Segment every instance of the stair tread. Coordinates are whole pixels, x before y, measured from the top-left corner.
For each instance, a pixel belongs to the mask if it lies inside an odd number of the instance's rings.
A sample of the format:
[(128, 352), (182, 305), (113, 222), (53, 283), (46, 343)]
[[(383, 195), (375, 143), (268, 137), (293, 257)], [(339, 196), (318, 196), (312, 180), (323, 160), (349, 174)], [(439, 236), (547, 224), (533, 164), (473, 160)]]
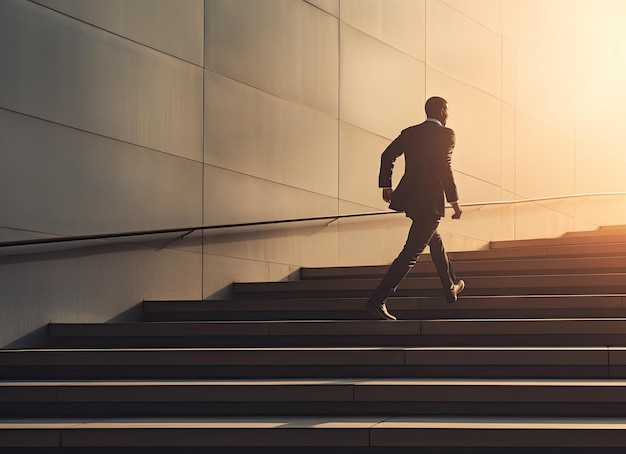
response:
[(608, 234), (591, 232), (587, 235), (580, 234), (574, 235), (566, 235), (558, 237), (549, 238), (527, 239), (504, 240), (494, 241), (490, 242), (490, 248), (510, 248), (548, 246), (567, 246), (583, 244), (585, 245), (592, 244), (603, 244), (607, 243), (614, 244), (626, 243), (626, 235), (618, 231), (614, 231)]
[(515, 364), (517, 360), (525, 363), (573, 364), (590, 360), (599, 364), (607, 364), (610, 355), (612, 364), (626, 364), (626, 347), (614, 346), (476, 346), (472, 347), (443, 346), (439, 347), (320, 347), (310, 348), (292, 347), (202, 348), (69, 348), (22, 350), (0, 350), (0, 364), (9, 367), (20, 365), (60, 366), (106, 364), (124, 365), (137, 363), (143, 365), (205, 364), (216, 366), (235, 364), (269, 365), (273, 364), (310, 365), (357, 365), (361, 364), (402, 365), (421, 361), (425, 364), (442, 364), (448, 362), (468, 364), (485, 362)]
[[(502, 258), (518, 258), (559, 257), (572, 257), (605, 256), (624, 255), (626, 252), (626, 236), (622, 241), (618, 242), (605, 241), (603, 242), (589, 243), (582, 241), (577, 244), (560, 244), (556, 243), (552, 244), (545, 243), (541, 245), (526, 245), (523, 247), (510, 247), (503, 245), (490, 249), (484, 249), (469, 251), (450, 252), (449, 255), (453, 262), (468, 260), (486, 260)], [(525, 240), (513, 240), (516, 241), (527, 241)]]
[[(626, 273), (579, 274), (525, 275), (491, 277), (487, 276), (479, 276), (464, 278), (466, 285), (463, 295), (481, 295), (497, 293), (514, 294), (532, 294), (555, 293), (563, 294), (590, 293), (626, 293)], [(263, 298), (270, 295), (281, 294), (287, 297), (304, 293), (309, 296), (333, 293), (336, 295), (349, 292), (367, 295), (378, 285), (379, 279), (337, 279), (267, 282), (237, 282), (233, 284), (233, 291), (238, 298), (253, 295)], [(422, 291), (434, 294), (442, 294), (441, 283), (437, 277), (408, 277), (403, 280), (396, 293), (399, 296), (411, 296)]]
[(544, 400), (557, 401), (561, 400), (587, 402), (592, 398), (610, 402), (626, 402), (626, 381), (613, 379), (536, 379), (520, 378), (512, 379), (476, 378), (472, 379), (394, 378), (375, 379), (369, 378), (318, 379), (310, 378), (283, 378), (261, 379), (254, 379), (172, 380), (40, 380), (0, 381), (0, 395), (5, 402), (28, 401), (80, 401), (106, 397), (108, 402), (122, 399), (136, 402), (148, 400), (157, 401), (179, 399), (230, 401), (263, 401), (272, 402), (285, 400), (316, 401), (326, 397), (331, 401), (409, 400), (438, 401), (478, 401), (504, 399), (511, 401), (531, 401), (539, 396)]
[[(568, 308), (576, 307), (611, 308), (623, 307), (626, 294), (554, 294), (506, 295), (467, 295), (463, 293), (456, 304), (448, 304), (440, 297), (417, 296), (413, 297), (391, 296), (386, 303), (392, 308), (405, 310), (434, 309), (445, 309), (450, 312), (468, 308)], [(281, 312), (288, 311), (303, 311), (301, 312), (352, 310), (363, 311), (367, 297), (348, 297), (306, 298), (257, 299), (166, 301), (144, 301), (144, 313), (173, 312), (234, 312), (267, 311), (277, 318)]]
[(312, 348), (308, 347), (272, 348), (141, 348), (131, 349), (101, 348), (55, 349), (31, 351), (0, 351), (0, 378), (4, 380), (25, 379), (98, 379), (233, 378), (271, 378), (280, 377), (305, 378), (352, 377), (356, 375), (367, 378), (421, 377), (440, 378), (623, 378), (626, 373), (626, 348), (614, 347), (600, 341), (597, 346), (570, 346), (566, 345), (550, 347), (523, 345), (504, 348), (496, 346), (428, 347)]
[[(149, 388), (166, 387), (217, 387), (228, 386), (239, 387), (254, 386), (258, 387), (281, 386), (317, 386), (321, 387), (336, 386), (402, 386), (423, 387), (438, 386), (451, 388), (459, 386), (476, 387), (494, 387), (498, 386), (509, 387), (590, 387), (626, 388), (626, 381), (619, 379), (545, 379), (517, 378), (513, 379), (479, 378), (441, 378), (437, 379), (429, 378), (365, 378), (361, 377), (347, 378), (279, 378), (217, 379), (139, 379), (131, 380), (125, 379), (77, 380), (0, 380), (0, 388), (4, 389), (17, 387), (32, 388), (36, 387), (49, 388), (64, 387), (68, 388), (127, 387), (134, 388), (145, 387)], [(272, 396), (264, 396), (269, 400)]]
[[(532, 258), (477, 260), (457, 260), (452, 258), (457, 273), (462, 273), (466, 276), (476, 276), (491, 272), (500, 275), (507, 273), (513, 274), (523, 272), (535, 274), (555, 274), (574, 273), (581, 271), (614, 270), (618, 271), (626, 269), (626, 256), (620, 255), (605, 257), (580, 257), (554, 258), (550, 257)], [(353, 276), (368, 277), (382, 277), (390, 265), (368, 265), (366, 266), (319, 267), (306, 267), (301, 269), (301, 279), (342, 278)], [(427, 257), (421, 257), (410, 272), (408, 277), (422, 275), (435, 275), (436, 271), (433, 262)]]
[(233, 336), (246, 335), (261, 336), (284, 335), (296, 336), (301, 335), (350, 335), (365, 333), (372, 335), (397, 334), (421, 334), (423, 329), (446, 326), (460, 327), (465, 326), (479, 326), (487, 334), (490, 327), (498, 328), (498, 332), (508, 330), (515, 326), (532, 334), (537, 328), (564, 327), (572, 327), (580, 333), (604, 331), (610, 329), (614, 332), (626, 332), (626, 318), (522, 318), (508, 319), (504, 318), (472, 319), (402, 320), (391, 322), (379, 320), (316, 320), (264, 321), (213, 321), (191, 322), (137, 322), (93, 324), (87, 323), (49, 324), (50, 334), (56, 336), (142, 336), (149, 335), (170, 336)]
[(386, 415), (376, 416), (298, 417), (277, 415), (269, 417), (217, 418), (211, 417), (71, 419), (0, 420), (0, 428), (5, 434), (0, 446), (28, 446), (76, 448), (83, 447), (110, 447), (131, 445), (136, 448), (162, 446), (332, 446), (355, 447), (439, 446), (444, 447), (526, 447), (557, 446), (562, 448), (585, 446), (590, 448), (609, 447), (623, 447), (626, 440), (626, 419), (578, 417), (562, 418), (441, 416), (400, 416)]
[(347, 428), (351, 425), (361, 428), (365, 427), (369, 428), (380, 427), (381, 423), (388, 427), (422, 427), (477, 428), (500, 429), (507, 428), (530, 429), (538, 427), (561, 429), (593, 430), (600, 428), (624, 431), (626, 427), (626, 418), (560, 417), (545, 418), (521, 417), (476, 417), (459, 415), (447, 416), (406, 416), (396, 417), (385, 415), (374, 417), (370, 416), (310, 417), (278, 416), (238, 417), (220, 418), (212, 417), (161, 417), (139, 418), (39, 418), (30, 420), (24, 419), (0, 419), (0, 428), (50, 428), (75, 429), (133, 427), (177, 428), (194, 426), (198, 428), (249, 428), (253, 427), (267, 429), (314, 428), (324, 426), (328, 427)]

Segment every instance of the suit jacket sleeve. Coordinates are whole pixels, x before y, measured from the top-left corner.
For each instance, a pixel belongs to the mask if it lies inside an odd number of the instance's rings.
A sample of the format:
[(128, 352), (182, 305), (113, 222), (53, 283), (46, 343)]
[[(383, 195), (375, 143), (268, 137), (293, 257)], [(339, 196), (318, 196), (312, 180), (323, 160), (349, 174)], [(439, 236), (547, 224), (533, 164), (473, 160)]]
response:
[(392, 176), (395, 160), (404, 153), (403, 138), (403, 133), (393, 141), (389, 145), (384, 151), (381, 156), (381, 159), (379, 175), (379, 182), (378, 186), (381, 188), (392, 187)]
[(439, 173), (440, 183), (445, 193), (446, 199), (449, 202), (454, 202), (459, 200), (456, 185), (454, 179), (451, 162), (452, 154), (455, 144), (455, 135), (453, 129), (446, 128), (447, 133), (445, 138), (446, 142), (445, 144), (446, 152), (442, 159), (439, 162)]

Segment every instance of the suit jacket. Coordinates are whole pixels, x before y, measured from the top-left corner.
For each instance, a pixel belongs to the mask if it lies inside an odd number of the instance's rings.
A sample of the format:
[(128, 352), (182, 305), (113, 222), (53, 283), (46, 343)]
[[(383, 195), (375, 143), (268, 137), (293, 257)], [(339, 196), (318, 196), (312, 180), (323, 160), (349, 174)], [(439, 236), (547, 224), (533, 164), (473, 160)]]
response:
[(392, 173), (395, 160), (403, 154), (405, 158), (405, 172), (397, 187), (393, 192), (389, 207), (395, 211), (404, 211), (410, 217), (432, 214), (441, 217), (445, 215), (444, 192), (447, 202), (454, 202), (458, 200), (457, 190), (451, 166), (451, 157), (455, 144), (455, 135), (453, 130), (431, 121), (426, 121), (420, 124), (405, 129), (382, 153), (379, 177), (379, 187), (392, 187)]

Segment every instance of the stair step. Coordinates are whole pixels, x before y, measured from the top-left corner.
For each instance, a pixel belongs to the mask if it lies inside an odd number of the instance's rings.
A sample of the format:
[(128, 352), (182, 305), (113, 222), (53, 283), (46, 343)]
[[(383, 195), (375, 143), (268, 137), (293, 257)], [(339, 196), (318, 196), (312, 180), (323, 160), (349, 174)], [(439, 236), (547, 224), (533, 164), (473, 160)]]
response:
[[(535, 294), (609, 294), (626, 293), (626, 273), (606, 273), (602, 274), (561, 274), (528, 276), (524, 275), (492, 277), (469, 277), (465, 279), (466, 285), (463, 295), (512, 295)], [(284, 281), (280, 282), (241, 282), (232, 284), (236, 298), (307, 297), (316, 297), (328, 295), (339, 296), (369, 296), (380, 281), (376, 279), (331, 279), (325, 280)], [(443, 296), (440, 280), (435, 277), (414, 278), (410, 277), (403, 280), (395, 295), (400, 296)]]
[[(387, 307), (402, 320), (414, 320), (440, 318), (569, 318), (626, 317), (625, 295), (531, 295), (509, 296), (467, 296), (463, 294), (456, 304), (448, 304), (440, 297), (392, 297), (387, 300)], [(177, 321), (292, 320), (365, 320), (373, 318), (364, 308), (367, 298), (301, 298), (180, 301), (143, 301), (143, 316), (145, 321)]]
[(343, 378), (350, 377), (373, 378), (460, 378), (626, 378), (626, 347), (612, 346), (568, 346), (452, 347), (255, 348), (189, 348), (69, 349), (0, 350), (0, 380), (105, 379), (153, 379), (184, 378), (188, 379), (243, 378)]
[(626, 383), (622, 380), (454, 379), (347, 379), (338, 379), (161, 380), (141, 381), (0, 381), (0, 418), (40, 417), (165, 416), (258, 416), (278, 413), (285, 415), (378, 415), (382, 414), (411, 415), (461, 414), (465, 415), (540, 416), (557, 416), (565, 412), (571, 416), (626, 416)]
[(136, 450), (151, 448), (151, 453), (168, 452), (162, 450), (177, 448), (175, 452), (203, 452), (188, 449), (249, 448), (244, 450), (218, 452), (259, 452), (259, 448), (273, 452), (283, 448), (297, 448), (299, 452), (310, 453), (318, 452), (349, 453), (361, 452), (365, 449), (380, 449), (372, 452), (415, 452), (415, 448), (425, 448), (427, 452), (468, 452), (469, 447), (485, 453), (514, 449), (515, 453), (536, 453), (545, 448), (553, 452), (618, 452), (603, 450), (619, 449), (626, 445), (626, 421), (622, 418), (601, 418), (577, 417), (563, 418), (440, 416), (401, 416), (293, 417), (277, 415), (272, 417), (220, 418), (202, 417), (166, 418), (75, 419), (71, 420), (47, 419), (24, 421), (0, 420), (0, 448), (36, 447), (41, 454), (60, 448), (72, 450), (83, 449), (109, 448), (118, 452), (121, 447)]
[(598, 227), (598, 229), (593, 231), (594, 232), (611, 231), (616, 231), (614, 230), (621, 231), (619, 230), (624, 231), (626, 232), (626, 225), (622, 224), (616, 224), (612, 225), (607, 225)]
[[(617, 273), (626, 271), (626, 256), (611, 256), (611, 257), (565, 258), (548, 258), (514, 259), (503, 260), (503, 259), (464, 261), (454, 261), (454, 267), (457, 274), (462, 277), (479, 276), (528, 275), (563, 274), (574, 273), (578, 274), (585, 273), (597, 274), (602, 273)], [(373, 278), (381, 279), (388, 269), (388, 265), (380, 266), (325, 267), (311, 268), (302, 268), (300, 272), (301, 279)], [(436, 269), (429, 257), (421, 257), (410, 272), (408, 277), (429, 276), (436, 276)]]
[[(454, 263), (470, 260), (479, 260), (512, 259), (549, 257), (554, 258), (581, 257), (605, 257), (626, 255), (626, 236), (618, 242), (607, 241), (603, 242), (591, 242), (581, 241), (577, 244), (566, 244), (570, 240), (564, 239), (559, 244), (559, 239), (539, 240), (516, 240), (506, 243), (502, 242), (492, 243), (492, 248), (479, 250), (469, 251), (449, 252), (449, 256)], [(542, 241), (544, 245), (521, 244), (516, 242)], [(605, 239), (613, 240), (613, 238), (606, 236)]]
[(493, 242), (488, 250), (450, 253), (455, 269), (468, 285), (456, 304), (446, 304), (433, 264), (425, 254), (386, 304), (401, 319), (395, 322), (375, 320), (362, 306), (389, 266), (365, 266), (301, 269), (300, 281), (234, 283), (232, 301), (144, 301), (144, 322), (87, 324), (57, 323), (48, 325), (48, 348), (0, 350), (0, 450), (18, 454), (74, 452), (107, 453), (291, 453), (385, 453), (501, 453), (617, 453), (626, 445), (626, 230), (617, 229), (569, 234), (559, 238)]
[(358, 321), (318, 320), (228, 322), (153, 322), (89, 324), (49, 324), (50, 346), (59, 348), (76, 347), (120, 348), (133, 347), (171, 347), (276, 346), (342, 346), (451, 345), (468, 346), (505, 345), (582, 345), (626, 345), (626, 318), (554, 319), (455, 319), (382, 321), (378, 320)]
[(600, 227), (596, 230), (592, 231), (578, 231), (568, 232), (563, 235), (563, 237), (584, 237), (586, 238), (600, 236), (607, 236), (611, 235), (614, 236), (618, 235), (622, 236), (626, 236), (626, 226), (621, 225), (619, 226), (606, 226)]
[(532, 239), (518, 240), (491, 241), (490, 248), (494, 249), (509, 248), (527, 248), (553, 246), (563, 246), (599, 244), (605, 244), (609, 243), (616, 244), (620, 244), (626, 242), (626, 235), (617, 231), (612, 234), (599, 234), (591, 233), (587, 235), (579, 234), (574, 236), (568, 235), (555, 238)]

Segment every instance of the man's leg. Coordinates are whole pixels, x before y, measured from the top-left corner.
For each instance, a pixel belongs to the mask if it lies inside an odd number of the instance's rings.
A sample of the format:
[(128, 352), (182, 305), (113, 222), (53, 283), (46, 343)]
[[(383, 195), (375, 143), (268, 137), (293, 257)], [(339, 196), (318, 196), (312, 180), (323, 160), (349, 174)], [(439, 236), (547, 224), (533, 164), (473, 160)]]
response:
[(438, 232), (436, 230), (431, 238), (429, 245), (431, 257), (435, 265), (441, 282), (444, 289), (450, 288), (457, 280), (456, 275), (447, 255), (441, 238)]
[(372, 312), (377, 313), (381, 318), (392, 319), (396, 318), (387, 312), (385, 304), (386, 298), (393, 292), (394, 292), (400, 283), (412, 268), (435, 232), (439, 222), (439, 218), (421, 219), (417, 220), (413, 219), (404, 248), (393, 262), (387, 272), (385, 276), (369, 298), (366, 308)]
[(455, 273), (452, 265), (448, 258), (441, 238), (437, 231), (435, 231), (432, 236), (429, 244), (430, 248), (431, 257), (435, 265), (446, 296), (446, 300), (450, 303), (456, 301), (458, 292), (459, 294), (464, 288), (465, 284), (463, 280), (458, 280)]

